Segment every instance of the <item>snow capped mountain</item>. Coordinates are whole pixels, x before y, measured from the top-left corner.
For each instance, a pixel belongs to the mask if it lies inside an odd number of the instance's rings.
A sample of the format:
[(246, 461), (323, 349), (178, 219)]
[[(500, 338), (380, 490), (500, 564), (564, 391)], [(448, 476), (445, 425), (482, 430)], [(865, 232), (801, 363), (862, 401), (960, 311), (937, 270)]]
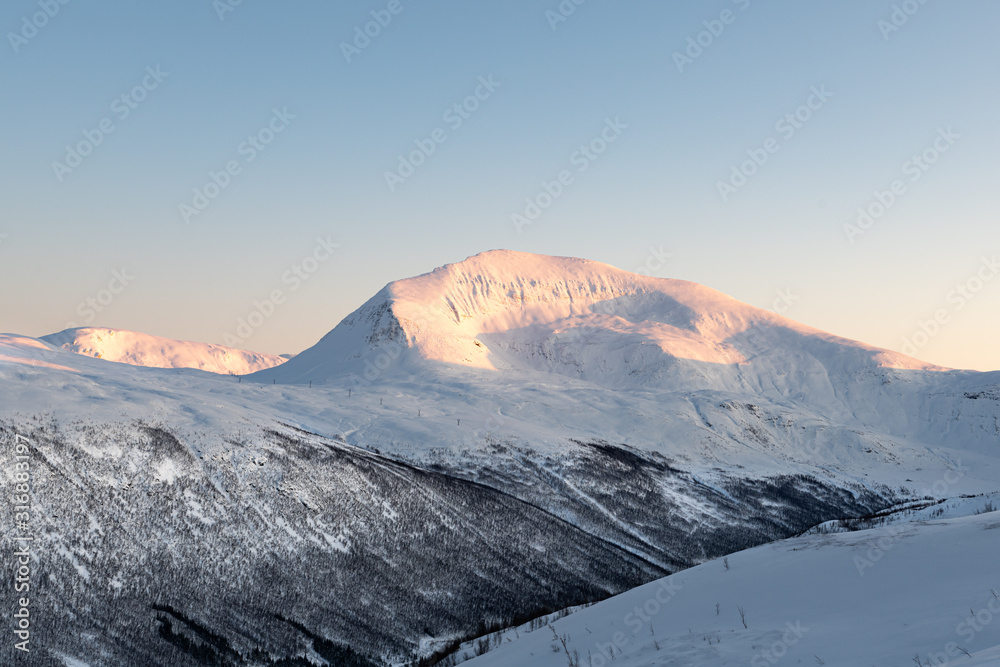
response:
[[(689, 282), (644, 277), (586, 260), (494, 250), (385, 287), (309, 349), (285, 363), (237, 378), (227, 376), (239, 351), (108, 330), (70, 331), (40, 339), (0, 334), (0, 470), (13, 470), (12, 443), (26, 438), (33, 446), (37, 545), (52, 584), (38, 617), (72, 620), (46, 634), (46, 646), (89, 664), (119, 664), (136, 655), (149, 665), (270, 664), (399, 664), (439, 652), (491, 625), (514, 626), (534, 616), (605, 597), (734, 552), (798, 534), (828, 521), (864, 516), (904, 502), (996, 491), (1000, 477), (1000, 374), (945, 369), (819, 331)], [(773, 640), (775, 614), (736, 639), (734, 656)], [(161, 363), (164, 368), (105, 363), (107, 359)], [(0, 525), (10, 525), (12, 506), (0, 504)], [(690, 639), (667, 637), (700, 658)], [(215, 360), (217, 375), (192, 370)]]
[[(622, 397), (628, 392), (633, 414), (647, 402), (652, 413), (667, 414), (675, 433), (686, 442), (703, 440), (707, 430), (733, 441), (785, 441), (790, 456), (817, 461), (823, 459), (832, 434), (840, 443), (830, 457), (842, 461), (845, 450), (884, 451), (885, 436), (953, 448), (960, 440), (979, 452), (997, 453), (996, 403), (970, 401), (967, 396), (993, 396), (1000, 384), (1000, 374), (949, 370), (898, 353), (828, 334), (690, 282), (641, 276), (594, 261), (499, 250), (480, 254), (423, 275), (390, 283), (316, 344), (282, 366), (255, 374), (254, 381), (364, 387), (393, 382), (438, 386), (458, 381), (475, 385), (479, 396), (493, 396), (488, 412), (509, 416), (526, 413), (523, 388), (537, 386), (555, 406), (564, 403), (567, 388), (594, 395), (592, 406), (608, 401), (608, 390)], [(570, 408), (566, 427), (609, 442), (637, 442), (640, 448), (661, 438), (662, 425), (634, 414), (626, 424), (599, 412), (593, 423)], [(559, 409), (543, 420), (560, 421)]]
[(945, 370), (906, 356), (828, 334), (743, 303), (707, 287), (684, 281), (647, 277), (588, 260), (497, 250), (480, 254), (423, 275), (390, 283), (314, 346), (280, 369), (261, 377), (286, 382), (324, 381), (338, 374), (371, 371), (357, 360), (382, 353), (416, 362), (435, 362), (475, 369), (555, 372), (613, 387), (682, 385), (703, 376), (702, 369), (713, 367), (720, 371), (712, 380), (718, 387), (739, 385), (750, 369), (760, 369), (758, 374), (786, 375), (795, 371), (794, 360), (819, 360), (832, 371), (848, 371), (864, 368), (891, 368), (905, 370)]
[(286, 361), (286, 357), (245, 351), (211, 344), (177, 340), (130, 331), (114, 329), (89, 327), (70, 329), (42, 337), (39, 340), (78, 354), (138, 366), (161, 368), (193, 368), (219, 374), (231, 374), (242, 375), (280, 365)]

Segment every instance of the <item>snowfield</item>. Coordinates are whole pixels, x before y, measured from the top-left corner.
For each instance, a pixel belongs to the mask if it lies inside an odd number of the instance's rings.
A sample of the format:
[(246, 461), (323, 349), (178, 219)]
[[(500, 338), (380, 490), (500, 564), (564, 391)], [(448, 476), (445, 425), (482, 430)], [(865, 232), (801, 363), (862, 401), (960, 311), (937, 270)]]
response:
[[(385, 287), (309, 349), (282, 364), (244, 375), (255, 364), (279, 363), (278, 358), (109, 330), (71, 331), (40, 339), (0, 334), (0, 471), (13, 484), (12, 447), (18, 435), (33, 442), (33, 505), (37, 514), (35, 567), (45, 574), (39, 632), (52, 653), (93, 665), (115, 665), (137, 655), (149, 665), (400, 664), (437, 654), (482, 634), (613, 595), (655, 596), (657, 579), (684, 583), (647, 629), (634, 636), (614, 598), (560, 620), (595, 619), (563, 631), (572, 654), (531, 632), (537, 646), (514, 642), (478, 660), (549, 660), (561, 664), (605, 641), (624, 631), (633, 652), (613, 664), (748, 664), (799, 620), (810, 629), (782, 659), (790, 664), (834, 664), (870, 652), (859, 664), (912, 664), (899, 647), (915, 635), (895, 622), (931, 629), (913, 647), (923, 659), (949, 641), (936, 624), (960, 603), (979, 610), (993, 583), (979, 577), (995, 551), (996, 538), (962, 497), (1000, 491), (1000, 374), (946, 369), (822, 332), (688, 282), (637, 276), (597, 262), (494, 250)], [(849, 578), (857, 528), (887, 529), (905, 515), (928, 522), (907, 527), (894, 548), (855, 581)], [(929, 584), (919, 563), (886, 567), (925, 550), (943, 559), (939, 576)], [(956, 590), (933, 611), (909, 597), (951, 586)], [(854, 620), (881, 611), (888, 622), (863, 629)], [(981, 661), (992, 645), (960, 644)], [(748, 627), (733, 624), (736, 605), (746, 609)], [(11, 506), (0, 504), (0, 525), (12, 525)]]
[(102, 328), (76, 328), (41, 337), (39, 340), (75, 353), (111, 361), (140, 366), (162, 368), (193, 368), (219, 374), (243, 375), (279, 365), (287, 360), (281, 356), (249, 352), (211, 344), (175, 340), (130, 331)]
[(736, 553), (639, 587), (530, 632), (506, 633), (489, 653), (462, 663), (474, 667), (561, 667), (575, 663), (585, 667), (671, 665), (688, 667), (802, 665), (902, 667), (912, 665), (994, 666), (1000, 664), (1000, 573), (996, 559), (1000, 538), (1000, 512), (935, 521), (901, 521), (882, 528), (832, 535), (804, 536)]

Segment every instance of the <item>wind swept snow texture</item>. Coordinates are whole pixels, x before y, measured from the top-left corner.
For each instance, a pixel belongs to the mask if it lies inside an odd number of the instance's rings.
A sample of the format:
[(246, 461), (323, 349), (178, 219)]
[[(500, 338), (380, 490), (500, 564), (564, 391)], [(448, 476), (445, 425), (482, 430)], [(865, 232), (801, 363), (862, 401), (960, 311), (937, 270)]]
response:
[(243, 375), (278, 366), (286, 361), (286, 357), (252, 352), (211, 344), (176, 340), (131, 331), (102, 328), (76, 328), (42, 337), (40, 340), (75, 353), (111, 361), (140, 366), (160, 368), (191, 368), (219, 374)]

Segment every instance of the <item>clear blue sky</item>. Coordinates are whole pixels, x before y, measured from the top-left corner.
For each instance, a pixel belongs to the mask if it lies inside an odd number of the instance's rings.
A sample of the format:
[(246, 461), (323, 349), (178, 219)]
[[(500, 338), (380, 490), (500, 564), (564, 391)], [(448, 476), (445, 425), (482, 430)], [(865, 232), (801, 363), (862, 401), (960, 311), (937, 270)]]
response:
[[(897, 350), (937, 313), (942, 322), (931, 336), (917, 337), (916, 356), (948, 366), (999, 369), (1000, 281), (982, 261), (1000, 252), (998, 207), (1000, 4), (986, 0), (944, 1), (739, 2), (586, 1), (558, 23), (559, 2), (378, 1), (270, 3), (250, 0), (219, 14), (230, 0), (181, 0), (165, 3), (10, 0), (0, 9), (0, 87), (4, 97), (0, 169), (0, 330), (38, 336), (73, 323), (115, 327), (218, 343), (276, 289), (284, 300), (246, 339), (244, 348), (293, 353), (310, 345), (385, 284), (494, 247), (585, 257), (632, 269), (645, 265), (653, 247), (671, 255), (653, 274), (698, 281), (761, 307), (779, 306), (790, 318), (836, 333)], [(538, 218), (518, 231), (511, 219), (566, 169), (572, 180)], [(901, 195), (851, 243), (844, 228), (898, 179)], [(414, 173), (390, 190), (385, 173), (399, 168), (399, 157), (436, 136), (439, 142)], [(723, 200), (719, 186), (749, 152), (768, 160)], [(214, 171), (226, 186), (196, 215), (182, 215)], [(291, 269), (316, 251), (318, 236), (340, 245), (328, 260), (307, 260), (304, 283)], [(343, 53), (374, 13), (387, 24), (362, 48)], [(616, 139), (593, 162), (576, 151), (604, 133)], [(688, 49), (689, 39), (706, 44), (680, 69), (674, 53)], [(77, 164), (65, 147), (91, 143), (101, 142)], [(479, 91), (468, 111), (445, 113)], [(926, 150), (935, 164), (905, 163)], [(808, 120), (776, 125), (795, 112)], [(609, 117), (628, 127), (605, 131)]]

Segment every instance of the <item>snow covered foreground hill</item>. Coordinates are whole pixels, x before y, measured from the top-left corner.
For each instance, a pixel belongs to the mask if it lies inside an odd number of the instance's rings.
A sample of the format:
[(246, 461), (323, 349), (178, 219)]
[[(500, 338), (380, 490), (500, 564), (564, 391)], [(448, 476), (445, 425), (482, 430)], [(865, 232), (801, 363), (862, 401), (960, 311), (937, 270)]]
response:
[(125, 330), (89, 327), (69, 329), (43, 337), (39, 340), (72, 352), (110, 361), (157, 368), (194, 368), (214, 373), (242, 375), (277, 366), (285, 362), (286, 358), (282, 356), (250, 352), (212, 344), (176, 340)]
[[(36, 553), (41, 591), (37, 635), (52, 664), (118, 665), (137, 658), (149, 665), (395, 664), (444, 650), (469, 635), (617, 593), (725, 554), (786, 537), (833, 519), (861, 516), (907, 500), (996, 491), (1000, 477), (1000, 374), (948, 370), (820, 332), (690, 283), (636, 276), (597, 262), (495, 251), (387, 286), (312, 348), (280, 366), (238, 379), (189, 369), (159, 369), (109, 363), (26, 337), (0, 335), (0, 467), (12, 485), (12, 444), (19, 436), (32, 442)], [(0, 506), (0, 525), (13, 525), (10, 504)]]
[[(467, 646), (459, 655), (490, 652), (462, 663), (471, 667), (564, 667), (568, 664), (584, 667), (641, 667), (653, 665), (696, 667), (803, 665), (899, 667), (921, 665), (964, 667), (992, 667), (1000, 664), (1000, 570), (997, 566), (997, 550), (1000, 545), (1000, 511), (957, 518), (897, 521), (859, 532), (799, 537), (737, 553), (650, 583), (532, 630), (528, 625)], [(980, 510), (997, 502), (978, 498), (972, 504)]]

